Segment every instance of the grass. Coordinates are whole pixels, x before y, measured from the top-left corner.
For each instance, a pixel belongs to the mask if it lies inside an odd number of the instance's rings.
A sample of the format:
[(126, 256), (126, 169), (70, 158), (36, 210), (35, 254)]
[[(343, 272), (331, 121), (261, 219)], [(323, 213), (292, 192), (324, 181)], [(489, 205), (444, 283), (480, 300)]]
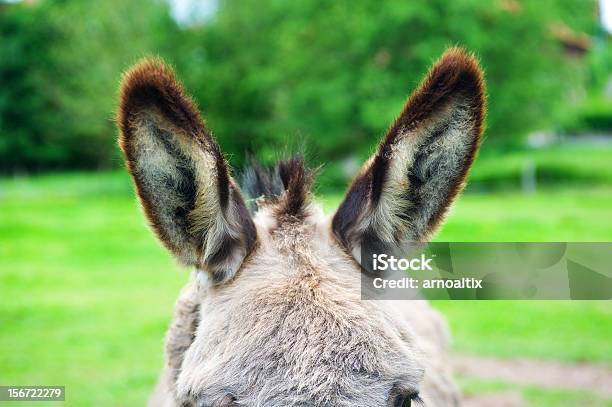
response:
[[(144, 404), (162, 365), (163, 337), (177, 293), (188, 278), (188, 271), (180, 269), (147, 229), (128, 180), (122, 172), (97, 174), (75, 174), (0, 181), (0, 384), (66, 384), (68, 405), (91, 406), (131, 406)], [(483, 355), (534, 357), (610, 364), (612, 360), (612, 308), (609, 302), (439, 302), (435, 305), (450, 318), (457, 351)], [(612, 223), (609, 218), (612, 201), (612, 187), (601, 186), (593, 189), (570, 188), (542, 190), (529, 197), (509, 191), (498, 194), (469, 194), (461, 198), (437, 239), (454, 241), (571, 240), (609, 241), (612, 237)], [(539, 389), (519, 389), (537, 405), (556, 405), (559, 394)], [(337, 204), (341, 195), (327, 195), (322, 200), (328, 211)]]
[(605, 399), (600, 396), (581, 391), (575, 391), (560, 389), (543, 389), (531, 386), (524, 386), (514, 385), (496, 381), (482, 380), (478, 380), (460, 377), (458, 381), (465, 395), (487, 394), (490, 393), (499, 394), (499, 393), (519, 395), (521, 399), (534, 406), (544, 406), (567, 407), (579, 406), (600, 407), (610, 407), (610, 401)]
[(561, 360), (569, 362), (585, 361), (612, 365), (612, 304), (604, 301), (474, 301), (457, 302), (445, 301), (438, 301), (434, 304), (448, 319), (453, 337), (454, 349), (459, 352), (485, 356), (513, 357), (517, 356)]
[(68, 405), (100, 405), (127, 406), (142, 405), (162, 365), (163, 337), (177, 292), (186, 279), (188, 273), (179, 271), (173, 260), (163, 251), (144, 225), (126, 178), (119, 174), (104, 174), (99, 177), (85, 176), (47, 177), (31, 182), (3, 183), (0, 201), (0, 256), (2, 263), (0, 280), (0, 320), (0, 382), (28, 384), (66, 384)]

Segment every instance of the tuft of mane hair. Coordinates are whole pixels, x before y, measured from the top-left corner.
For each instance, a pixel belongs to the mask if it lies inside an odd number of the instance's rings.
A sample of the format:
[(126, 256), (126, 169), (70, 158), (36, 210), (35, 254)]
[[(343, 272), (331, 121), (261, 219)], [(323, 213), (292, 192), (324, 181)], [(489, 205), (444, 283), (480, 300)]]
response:
[(256, 161), (252, 159), (243, 172), (242, 179), (242, 190), (248, 197), (250, 212), (256, 212), (260, 207), (273, 205), (275, 214), (278, 220), (289, 219), (300, 220), (304, 218), (307, 205), (310, 201), (311, 189), (315, 172), (305, 166), (304, 158), (300, 153), (288, 159), (280, 160), (274, 167), (265, 167)]

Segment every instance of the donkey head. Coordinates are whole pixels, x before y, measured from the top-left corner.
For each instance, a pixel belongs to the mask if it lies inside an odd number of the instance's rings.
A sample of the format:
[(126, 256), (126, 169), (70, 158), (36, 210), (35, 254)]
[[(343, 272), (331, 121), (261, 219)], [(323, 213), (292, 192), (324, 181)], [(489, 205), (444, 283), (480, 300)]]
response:
[(188, 406), (406, 406), (417, 398), (427, 365), (418, 346), (415, 327), (385, 302), (360, 301), (359, 266), (355, 259), (362, 244), (369, 242), (423, 241), (431, 235), (461, 188), (479, 146), (484, 112), (484, 88), (481, 71), (475, 59), (460, 49), (451, 49), (433, 66), (371, 158), (356, 177), (334, 217), (324, 217), (312, 199), (309, 189), (313, 177), (298, 157), (279, 164), (275, 171), (251, 170), (246, 173), (247, 189), (258, 200), (255, 214), (251, 214), (215, 140), (205, 126), (192, 100), (187, 96), (169, 68), (156, 60), (144, 60), (127, 73), (123, 79), (119, 112), (120, 144), (147, 218), (160, 240), (182, 263), (195, 267), (195, 278), (178, 302), (176, 318), (168, 337), (169, 384), (174, 404)]

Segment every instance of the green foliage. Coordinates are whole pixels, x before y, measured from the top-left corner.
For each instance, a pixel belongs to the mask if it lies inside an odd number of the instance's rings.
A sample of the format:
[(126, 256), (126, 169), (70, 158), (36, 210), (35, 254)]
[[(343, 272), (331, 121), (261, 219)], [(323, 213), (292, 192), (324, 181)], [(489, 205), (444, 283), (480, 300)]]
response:
[[(418, 0), (407, 2), (403, 0), (342, 2), (259, 0), (220, 0), (214, 16), (198, 25), (181, 27), (169, 16), (169, 3), (163, 0), (109, 0), (102, 2), (41, 0), (34, 3), (0, 3), (0, 172), (15, 172), (59, 168), (99, 168), (119, 165), (113, 118), (119, 74), (139, 57), (157, 53), (175, 65), (198, 101), (210, 125), (234, 164), (242, 164), (245, 152), (252, 152), (269, 162), (286, 150), (294, 150), (306, 145), (315, 162), (328, 162), (353, 154), (367, 156), (429, 66), (450, 45), (460, 45), (474, 51), (482, 61), (489, 87), (488, 146), (517, 144), (526, 131), (556, 122), (567, 92), (584, 79), (582, 63), (569, 60), (550, 31), (551, 24), (563, 24), (579, 32), (594, 32), (594, 0), (489, 0)], [(609, 59), (593, 57), (593, 75), (600, 82)]]
[(571, 133), (591, 132), (608, 133), (612, 132), (612, 99), (602, 96), (595, 96), (589, 98), (574, 110), (564, 122), (564, 130)]
[(41, 169), (75, 167), (87, 168), (110, 167), (117, 164), (116, 131), (113, 121), (117, 85), (121, 72), (138, 57), (148, 53), (166, 54), (171, 45), (169, 38), (179, 30), (169, 15), (166, 4), (160, 1), (137, 0), (128, 2), (117, 0), (100, 2), (43, 0), (33, 4), (0, 4), (0, 76), (2, 83), (0, 90), (0, 171), (35, 171)]
[(506, 145), (515, 144), (526, 131), (538, 126), (550, 125), (555, 118), (558, 102), (579, 78), (580, 66), (566, 59), (557, 40), (550, 33), (550, 24), (562, 21), (580, 29), (591, 29), (593, 1), (531, 1), (529, 2), (456, 0), (412, 1), (395, 0), (323, 3), (315, 0), (292, 2), (266, 0), (226, 1), (220, 3), (218, 14), (211, 24), (193, 30), (193, 36), (200, 39), (189, 46), (201, 57), (201, 63), (190, 68), (187, 81), (196, 94), (212, 126), (218, 133), (224, 148), (239, 157), (246, 150), (255, 151), (265, 159), (273, 158), (281, 145), (290, 139), (290, 144), (302, 144), (305, 138), (314, 155), (323, 161), (358, 152), (365, 156), (384, 132), (431, 63), (450, 45), (460, 45), (476, 52), (485, 68), (489, 89), (488, 144)]
[(497, 189), (515, 189), (520, 188), (522, 175), (527, 165), (533, 165), (535, 169), (535, 177), (538, 185), (551, 187), (560, 185), (593, 186), (599, 185), (601, 186), (612, 185), (612, 167), (610, 163), (612, 156), (612, 148), (606, 145), (594, 147), (579, 146), (560, 146), (551, 148), (530, 150), (517, 150), (509, 152), (484, 151), (475, 162), (469, 177), (468, 190), (479, 191)]
[(560, 127), (562, 131), (573, 134), (590, 133), (601, 133), (608, 134), (612, 132), (612, 102), (611, 89), (612, 55), (612, 38), (601, 30), (593, 45), (593, 50), (586, 61), (588, 66), (586, 79), (588, 92), (583, 100), (579, 100), (577, 106), (570, 108), (565, 116), (560, 121)]
[(60, 162), (65, 159), (65, 147), (57, 144), (57, 129), (57, 119), (48, 113), (57, 110), (57, 103), (53, 96), (51, 77), (44, 69), (50, 65), (51, 56), (46, 52), (41, 52), (47, 44), (57, 42), (60, 35), (59, 30), (44, 21), (45, 7), (21, 12), (21, 7), (0, 4), (0, 76), (2, 85), (0, 89), (0, 169), (5, 170), (23, 167), (36, 168), (39, 163)]

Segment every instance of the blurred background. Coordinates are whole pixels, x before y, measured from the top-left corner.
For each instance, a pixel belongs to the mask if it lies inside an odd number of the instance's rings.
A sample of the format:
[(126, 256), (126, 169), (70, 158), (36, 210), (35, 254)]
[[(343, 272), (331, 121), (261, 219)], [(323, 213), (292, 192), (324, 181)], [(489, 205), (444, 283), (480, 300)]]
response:
[[(117, 148), (114, 115), (121, 73), (143, 56), (158, 55), (174, 66), (238, 174), (250, 153), (269, 165), (286, 152), (304, 148), (311, 166), (322, 166), (316, 194), (329, 213), (337, 206), (346, 185), (379, 140), (431, 63), (449, 46), (460, 45), (476, 53), (485, 69), (489, 95), (486, 137), (463, 196), (458, 201), (436, 240), (445, 241), (611, 241), (612, 227), (612, 1), (587, 0), (363, 0), (348, 2), (257, 0), (108, 0), (95, 2), (76, 0), (0, 0), (0, 384), (67, 385), (67, 405), (132, 406), (144, 404), (162, 365), (163, 337), (177, 293), (188, 277), (188, 271), (180, 269), (146, 228)], [(438, 302), (434, 304), (450, 319), (459, 383), (471, 404), (493, 396), (479, 405), (612, 406), (612, 307), (609, 302), (497, 302)], [(549, 381), (527, 375), (537, 371)]]

